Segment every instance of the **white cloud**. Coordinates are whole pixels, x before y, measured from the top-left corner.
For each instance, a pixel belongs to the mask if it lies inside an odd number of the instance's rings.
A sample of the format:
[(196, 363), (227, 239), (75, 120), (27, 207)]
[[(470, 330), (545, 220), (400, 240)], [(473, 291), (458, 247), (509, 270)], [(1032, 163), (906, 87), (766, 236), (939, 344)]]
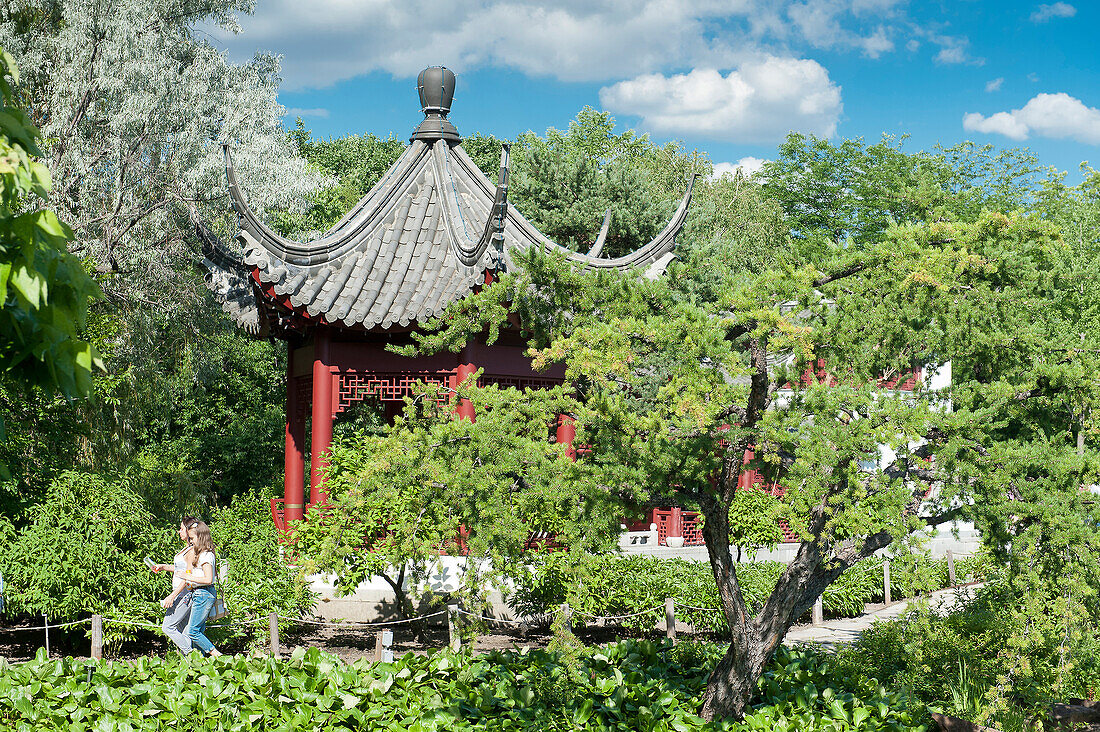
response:
[(442, 63), (458, 71), (487, 66), (511, 68), (533, 76), (549, 76), (572, 81), (607, 80), (661, 68), (670, 63), (689, 64), (698, 59), (720, 57), (729, 65), (746, 51), (717, 37), (709, 26), (718, 19), (731, 19), (736, 26), (744, 23), (760, 0), (461, 0), (445, 3), (432, 0), (269, 0), (257, 4), (255, 16), (239, 18), (243, 33), (235, 37), (214, 29), (207, 29), (237, 56), (248, 57), (260, 49), (284, 54), (283, 77), (288, 88), (321, 87), (371, 71), (384, 71), (400, 77), (412, 76), (429, 64)]
[(286, 110), (283, 116), (290, 117), (307, 117), (328, 118), (330, 114), (329, 110), (325, 108), (301, 108), (293, 107)]
[(1000, 90), (1002, 86), (1004, 81), (1004, 77), (999, 77), (986, 83), (985, 88), (985, 92), (995, 92)]
[(890, 29), (881, 24), (863, 34), (844, 27), (841, 22), (849, 12), (855, 15), (871, 12), (882, 14), (891, 11), (895, 2), (884, 2), (876, 3), (869, 0), (854, 0), (850, 5), (840, 0), (807, 0), (803, 2), (795, 2), (787, 10), (788, 17), (806, 40), (816, 48), (827, 49), (848, 47), (861, 49), (866, 56), (877, 59), (882, 53), (894, 50)]
[(978, 113), (967, 113), (963, 119), (963, 125), (966, 130), (1004, 135), (1015, 140), (1024, 140), (1031, 136), (1054, 138), (1069, 138), (1085, 144), (1100, 145), (1100, 109), (1089, 107), (1079, 100), (1065, 93), (1035, 95), (1023, 108), (1005, 112), (999, 112), (986, 117)]
[(1057, 2), (1052, 4), (1040, 4), (1030, 17), (1031, 22), (1036, 23), (1043, 23), (1048, 21), (1053, 18), (1067, 18), (1075, 16), (1077, 11), (1075, 7), (1065, 2)]
[(1015, 140), (1023, 140), (1028, 138), (1028, 126), (1011, 113), (999, 112), (985, 118), (979, 113), (968, 113), (964, 116), (963, 123), (964, 130), (993, 134), (1000, 134)]
[(930, 40), (941, 47), (935, 58), (935, 62), (943, 64), (952, 64), (973, 63), (977, 65), (984, 65), (984, 59), (976, 59), (970, 56), (968, 51), (969, 39), (965, 37), (960, 37), (933, 35)]
[(678, 75), (647, 74), (600, 89), (600, 103), (610, 111), (642, 117), (642, 127), (657, 133), (700, 135), (717, 139), (742, 142), (776, 142), (791, 130), (825, 136), (834, 136), (842, 108), (840, 87), (830, 80), (827, 70), (814, 60), (769, 57), (759, 61), (746, 63), (725, 75), (714, 69), (698, 69)]
[(712, 178), (717, 179), (726, 176), (734, 177), (739, 170), (743, 176), (750, 177), (762, 169), (767, 160), (750, 156), (747, 156), (742, 158), (735, 163), (725, 162), (719, 162), (714, 164)]
[(407, 79), (429, 64), (442, 63), (460, 72), (480, 67), (510, 68), (531, 76), (547, 76), (568, 81), (611, 81), (644, 74), (703, 67), (728, 68), (765, 55), (789, 56), (797, 46), (858, 51), (873, 59), (892, 51), (910, 26), (904, 17), (905, 0), (455, 0), (445, 3), (432, 0), (267, 0), (256, 4), (255, 15), (239, 18), (243, 32), (234, 36), (209, 24), (199, 29), (227, 47), (235, 59), (249, 58), (258, 50), (283, 54), (284, 89), (324, 87), (345, 79), (380, 70)]
[[(924, 27), (916, 26), (912, 29), (917, 36), (927, 40), (940, 49), (934, 57), (935, 62), (941, 64), (961, 64), (966, 63), (980, 66), (985, 63), (984, 59), (972, 57), (969, 52), (970, 42), (968, 36), (955, 36), (942, 33), (943, 24), (932, 24)], [(910, 50), (915, 50), (916, 46), (910, 45)]]

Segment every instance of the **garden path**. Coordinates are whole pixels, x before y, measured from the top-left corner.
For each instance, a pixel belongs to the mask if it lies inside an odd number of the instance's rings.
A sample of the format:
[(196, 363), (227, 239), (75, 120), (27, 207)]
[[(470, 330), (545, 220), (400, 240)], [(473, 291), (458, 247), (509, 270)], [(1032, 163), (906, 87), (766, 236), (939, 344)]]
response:
[(927, 601), (933, 609), (948, 610), (957, 603), (961, 594), (972, 592), (976, 585), (966, 585), (958, 587), (941, 590), (919, 598), (911, 598), (899, 601), (855, 618), (832, 619), (815, 626), (808, 625), (792, 628), (784, 638), (784, 644), (789, 645), (797, 643), (816, 643), (831, 649), (839, 645), (854, 642), (862, 632), (877, 622), (896, 618), (904, 614), (910, 607), (918, 602)]

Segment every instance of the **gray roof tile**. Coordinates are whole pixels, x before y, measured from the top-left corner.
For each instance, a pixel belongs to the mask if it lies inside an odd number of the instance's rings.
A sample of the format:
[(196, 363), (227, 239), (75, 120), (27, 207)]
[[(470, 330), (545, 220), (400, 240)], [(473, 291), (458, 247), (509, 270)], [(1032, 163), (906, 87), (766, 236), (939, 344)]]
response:
[[(240, 219), (244, 272), (254, 267), (261, 283), (310, 315), (365, 328), (404, 326), (435, 316), (483, 282), (484, 271), (511, 266), (512, 254), (533, 246), (559, 253), (586, 268), (651, 268), (665, 264), (686, 214), (691, 186), (670, 225), (654, 240), (631, 255), (610, 260), (573, 253), (549, 241), (502, 197), (507, 207), (504, 230), (493, 235), (503, 242), (503, 259), (498, 260), (491, 244), (489, 220), (496, 196), (505, 194), (483, 175), (459, 144), (444, 150), (444, 140), (428, 144), (416, 139), (373, 189), (335, 226), (314, 242), (295, 242), (275, 234), (251, 212), (238, 185), (226, 150), (231, 197)], [(236, 286), (231, 290), (236, 302), (241, 297)], [(228, 290), (223, 283), (217, 290), (224, 293)]]

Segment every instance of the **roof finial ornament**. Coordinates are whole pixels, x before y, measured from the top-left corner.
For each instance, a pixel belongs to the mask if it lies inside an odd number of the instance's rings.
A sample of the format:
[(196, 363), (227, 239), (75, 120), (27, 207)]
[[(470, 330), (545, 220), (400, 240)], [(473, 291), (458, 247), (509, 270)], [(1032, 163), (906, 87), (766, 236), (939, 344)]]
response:
[(441, 139), (453, 144), (461, 143), (461, 138), (453, 124), (447, 118), (453, 98), (455, 86), (455, 74), (444, 66), (433, 66), (425, 69), (418, 75), (418, 91), (422, 110), (426, 116), (411, 136), (410, 142), (420, 140), (428, 144)]

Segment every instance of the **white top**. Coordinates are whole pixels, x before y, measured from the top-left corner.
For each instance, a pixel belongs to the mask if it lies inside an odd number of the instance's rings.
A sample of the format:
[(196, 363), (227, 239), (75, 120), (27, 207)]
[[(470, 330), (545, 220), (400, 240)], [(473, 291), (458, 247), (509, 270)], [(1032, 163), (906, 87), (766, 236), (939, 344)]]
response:
[(173, 590), (178, 589), (180, 585), (185, 582), (185, 574), (190, 564), (186, 560), (186, 556), (191, 546), (186, 546), (176, 554), (173, 560)]
[[(201, 569), (203, 565), (208, 564), (211, 566), (211, 586), (217, 576), (215, 563), (216, 561), (214, 553), (209, 551), (200, 553), (197, 565), (191, 570), (193, 578), (195, 574), (202, 575)], [(210, 586), (208, 585), (199, 585), (202, 586)]]

